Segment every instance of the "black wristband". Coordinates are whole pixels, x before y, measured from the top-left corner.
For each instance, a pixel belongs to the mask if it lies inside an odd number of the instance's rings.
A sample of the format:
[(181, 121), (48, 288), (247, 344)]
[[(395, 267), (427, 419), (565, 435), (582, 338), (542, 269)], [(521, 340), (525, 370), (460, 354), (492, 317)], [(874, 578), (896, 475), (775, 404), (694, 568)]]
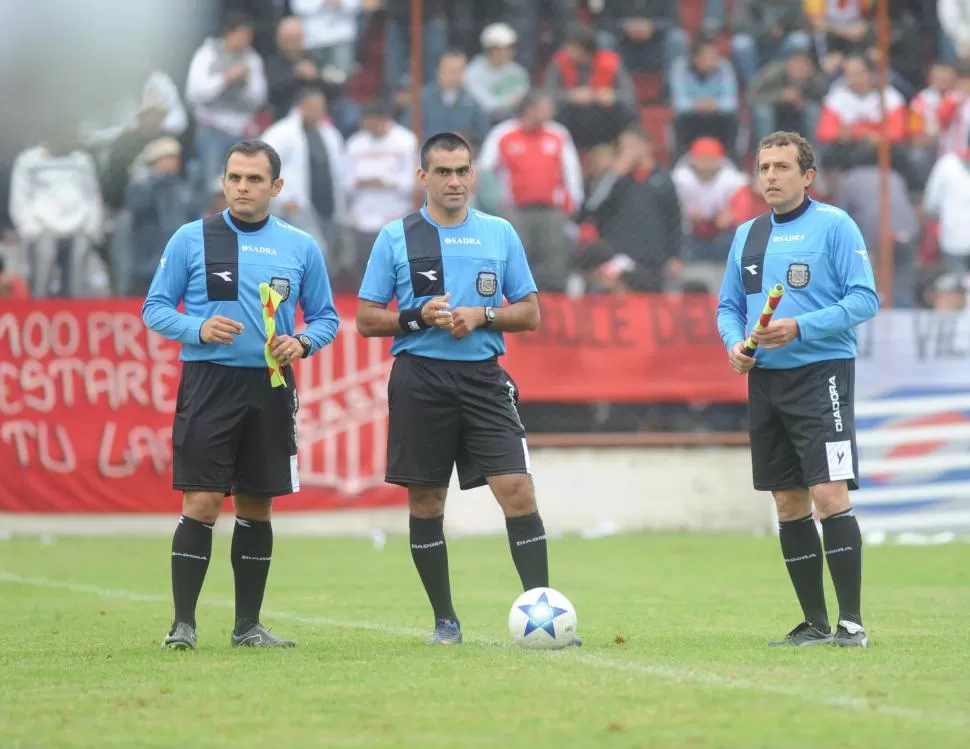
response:
[(411, 333), (431, 327), (423, 320), (420, 307), (406, 309), (401, 310), (399, 316), (399, 325), (402, 331), (406, 333)]

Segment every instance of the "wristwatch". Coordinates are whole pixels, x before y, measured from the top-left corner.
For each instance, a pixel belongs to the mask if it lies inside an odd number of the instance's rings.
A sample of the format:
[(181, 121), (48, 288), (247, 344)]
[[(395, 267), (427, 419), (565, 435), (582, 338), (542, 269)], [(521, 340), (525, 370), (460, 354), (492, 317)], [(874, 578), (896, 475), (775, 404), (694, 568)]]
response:
[(306, 334), (302, 334), (298, 336), (297, 335), (297, 339), (303, 347), (304, 351), (300, 358), (307, 358), (309, 355), (312, 347), (312, 343), (310, 338)]
[(494, 307), (484, 307), (485, 314), (485, 318), (484, 327), (490, 327), (494, 322), (496, 318), (496, 311)]

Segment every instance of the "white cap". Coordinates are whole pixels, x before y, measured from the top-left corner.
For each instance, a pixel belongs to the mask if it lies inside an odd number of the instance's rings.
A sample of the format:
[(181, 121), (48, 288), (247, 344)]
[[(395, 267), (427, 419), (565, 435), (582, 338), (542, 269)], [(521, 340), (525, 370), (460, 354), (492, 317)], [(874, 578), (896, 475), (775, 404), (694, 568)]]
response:
[(514, 45), (517, 40), (516, 32), (508, 25), (504, 23), (493, 23), (485, 28), (482, 32), (480, 38), (481, 46), (485, 49), (496, 47), (506, 47)]

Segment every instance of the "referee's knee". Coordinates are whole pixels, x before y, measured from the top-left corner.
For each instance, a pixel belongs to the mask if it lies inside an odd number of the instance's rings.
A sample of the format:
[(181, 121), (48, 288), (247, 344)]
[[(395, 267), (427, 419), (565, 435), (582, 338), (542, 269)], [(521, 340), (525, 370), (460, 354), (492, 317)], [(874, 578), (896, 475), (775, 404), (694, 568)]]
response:
[(802, 519), (812, 513), (812, 500), (808, 489), (804, 487), (796, 487), (788, 489), (772, 491), (775, 500), (779, 521), (785, 522)]
[(533, 483), (530, 474), (511, 474), (489, 477), (488, 482), (506, 517), (519, 517), (532, 514), (537, 511), (537, 507)]
[(220, 492), (198, 491), (186, 491), (183, 495), (183, 515), (203, 523), (214, 523), (218, 519), (224, 499), (224, 494)]

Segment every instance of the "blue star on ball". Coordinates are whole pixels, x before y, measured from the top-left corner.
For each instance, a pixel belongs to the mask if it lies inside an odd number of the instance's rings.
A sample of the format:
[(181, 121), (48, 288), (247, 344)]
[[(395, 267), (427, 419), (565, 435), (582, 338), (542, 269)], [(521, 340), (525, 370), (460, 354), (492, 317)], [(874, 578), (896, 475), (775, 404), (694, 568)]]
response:
[(555, 638), (554, 620), (561, 615), (568, 613), (567, 609), (552, 606), (548, 601), (547, 595), (544, 591), (532, 605), (520, 605), (518, 608), (529, 617), (524, 632), (524, 636), (528, 636), (532, 632), (538, 629), (542, 629), (552, 637)]

